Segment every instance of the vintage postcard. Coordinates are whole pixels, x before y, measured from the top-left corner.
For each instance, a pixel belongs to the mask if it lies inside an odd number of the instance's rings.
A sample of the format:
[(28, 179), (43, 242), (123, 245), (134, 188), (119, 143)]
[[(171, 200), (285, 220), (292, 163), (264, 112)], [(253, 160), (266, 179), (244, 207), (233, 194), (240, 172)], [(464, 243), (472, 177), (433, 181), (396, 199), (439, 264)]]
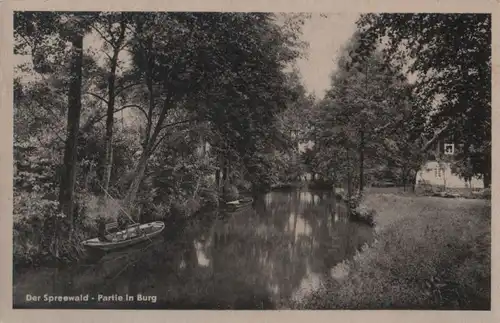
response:
[(253, 320), (346, 320), (495, 322), (496, 310), (494, 222), (492, 218), (492, 190), (495, 182), (493, 141), (494, 101), (496, 7), (495, 1), (398, 3), (357, 1), (349, 4), (301, 1), (247, 4), (222, 1), (209, 4), (105, 2), (76, 3), (11, 1), (3, 4), (2, 83), (3, 161), (2, 218), (4, 267), (1, 322), (15, 322), (52, 315), (51, 320), (101, 320), (210, 319)]

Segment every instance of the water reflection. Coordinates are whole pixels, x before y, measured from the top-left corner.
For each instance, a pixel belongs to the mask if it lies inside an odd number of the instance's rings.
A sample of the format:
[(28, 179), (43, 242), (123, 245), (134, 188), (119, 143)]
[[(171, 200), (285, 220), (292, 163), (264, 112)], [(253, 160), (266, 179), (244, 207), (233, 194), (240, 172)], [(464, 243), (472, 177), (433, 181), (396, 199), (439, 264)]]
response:
[(197, 260), (199, 265), (204, 267), (208, 267), (210, 263), (210, 261), (207, 257), (204, 251), (204, 247), (203, 243), (196, 241), (195, 240), (195, 245), (197, 256)]
[(157, 295), (158, 301), (154, 304), (135, 303), (137, 307), (174, 308), (198, 308), (271, 309), (293, 297), (309, 292), (320, 284), (321, 280), (330, 274), (331, 268), (345, 259), (353, 256), (357, 249), (372, 239), (372, 231), (370, 227), (348, 221), (344, 206), (325, 193), (301, 192), (273, 192), (256, 199), (255, 207), (240, 212), (218, 216), (207, 214), (190, 223), (182, 230), (167, 230), (164, 235), (152, 243), (119, 253), (109, 254), (96, 264), (57, 271), (53, 269), (32, 270), (26, 273), (19, 273), (15, 278), (14, 298), (17, 305), (24, 305), (24, 294), (29, 293), (35, 294), (54, 293), (77, 294), (81, 293), (136, 294)]

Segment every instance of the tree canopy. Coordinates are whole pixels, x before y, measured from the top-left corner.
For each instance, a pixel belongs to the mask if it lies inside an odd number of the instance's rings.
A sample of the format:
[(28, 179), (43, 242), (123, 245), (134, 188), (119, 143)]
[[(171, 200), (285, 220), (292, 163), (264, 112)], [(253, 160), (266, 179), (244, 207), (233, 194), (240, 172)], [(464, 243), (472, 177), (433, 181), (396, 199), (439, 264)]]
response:
[[(16, 12), (14, 34), (16, 41), (15, 53), (28, 56), (32, 62), (20, 68), (33, 75), (28, 79), (20, 77), (16, 83), (15, 120), (20, 130), (24, 124), (37, 131), (16, 132), (17, 148), (40, 139), (47, 144), (37, 149), (46, 149), (52, 145), (51, 164), (61, 182), (50, 186), (60, 193), (59, 204), (69, 206), (61, 210), (73, 221), (73, 206), (77, 209), (75, 196), (98, 193), (108, 197), (108, 189), (133, 208), (137, 195), (144, 183), (145, 178), (165, 168), (186, 163), (164, 156), (167, 152), (192, 163), (199, 148), (207, 142), (211, 147), (207, 160), (214, 166), (188, 175), (195, 175), (194, 183), (210, 186), (206, 179), (210, 174), (228, 179), (233, 173), (257, 186), (272, 183), (272, 169), (277, 167), (271, 153), (283, 146), (283, 130), (276, 124), (286, 109), (305, 96), (305, 91), (295, 82), (290, 82), (290, 73), (286, 71), (302, 53), (304, 45), (299, 36), (305, 16), (262, 13), (244, 13), (148, 12), (144, 13), (94, 12), (82, 13), (60, 12)], [(128, 109), (121, 128), (117, 127), (118, 113)], [(23, 150), (23, 156), (35, 151)], [(124, 172), (124, 176), (117, 176), (117, 171)], [(220, 178), (215, 181), (220, 185), (224, 179)]]
[(358, 27), (361, 31), (363, 40), (362, 50), (369, 50), (382, 44), (388, 61), (416, 76), (414, 91), (416, 102), (421, 110), (428, 118), (427, 129), (439, 129), (439, 136), (455, 143), (459, 153), (458, 163), (463, 166), (458, 169), (464, 176), (472, 174), (482, 176), (487, 187), (491, 180), (491, 15), (487, 14), (368, 14), (361, 17), (358, 22)]

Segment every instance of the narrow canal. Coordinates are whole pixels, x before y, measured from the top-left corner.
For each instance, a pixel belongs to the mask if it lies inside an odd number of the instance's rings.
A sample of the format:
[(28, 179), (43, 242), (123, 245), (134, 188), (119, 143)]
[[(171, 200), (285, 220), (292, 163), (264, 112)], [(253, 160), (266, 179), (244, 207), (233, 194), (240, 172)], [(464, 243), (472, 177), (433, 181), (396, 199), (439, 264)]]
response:
[[(373, 238), (372, 228), (366, 225), (349, 221), (343, 204), (334, 201), (331, 193), (308, 191), (293, 191), (289, 192), (272, 192), (258, 198), (252, 206), (234, 213), (220, 214), (202, 214), (181, 229), (167, 227), (162, 236), (134, 248), (108, 254), (93, 263), (81, 264), (65, 269), (45, 268), (14, 273), (14, 307), (123, 308), (129, 307), (142, 308), (199, 309), (273, 309), (285, 306), (290, 299), (306, 295), (319, 285), (335, 265), (354, 256), (355, 252)], [(67, 302), (63, 304), (27, 301), (26, 294), (38, 296), (49, 295), (89, 295), (95, 302)], [(134, 304), (123, 302), (97, 302), (98, 293), (112, 298), (128, 295), (134, 295)], [(137, 294), (147, 296), (138, 301)]]

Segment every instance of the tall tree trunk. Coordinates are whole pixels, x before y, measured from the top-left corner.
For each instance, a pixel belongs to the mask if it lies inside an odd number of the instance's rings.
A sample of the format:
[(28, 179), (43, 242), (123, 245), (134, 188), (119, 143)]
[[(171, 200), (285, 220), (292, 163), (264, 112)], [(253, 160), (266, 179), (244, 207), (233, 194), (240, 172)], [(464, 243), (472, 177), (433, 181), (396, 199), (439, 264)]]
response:
[(103, 196), (109, 188), (112, 168), (113, 148), (113, 131), (115, 107), (116, 73), (118, 62), (118, 57), (125, 38), (125, 21), (122, 15), (122, 19), (120, 23), (120, 32), (116, 41), (113, 45), (113, 55), (110, 61), (110, 70), (107, 81), (108, 89), (108, 97), (106, 119), (105, 148), (105, 154), (102, 175), (103, 176), (102, 181), (104, 191)]
[(418, 168), (413, 169), (412, 184), (412, 192), (415, 193), (417, 182), (417, 175), (420, 170), (420, 167)]
[(483, 173), (483, 182), (484, 188), (490, 188), (491, 184), (491, 173), (490, 171)]
[(364, 139), (364, 132), (362, 129), (360, 132), (360, 138), (359, 153), (360, 157), (359, 172), (359, 192), (362, 193), (364, 188)]
[[(154, 152), (159, 143), (158, 136), (162, 129), (166, 116), (168, 110), (173, 106), (170, 99), (166, 99), (163, 103), (163, 107), (156, 124), (151, 137), (148, 136), (149, 132), (147, 133), (143, 145), (144, 147), (141, 157), (135, 170), (134, 178), (127, 192), (126, 197), (126, 204), (129, 209), (134, 203), (137, 196), (138, 191), (144, 177), (148, 161), (150, 157)], [(148, 120), (148, 125), (151, 125), (151, 120)]]
[(219, 156), (221, 173), (222, 177), (222, 180), (219, 186), (219, 188), (220, 188), (224, 189), (225, 183), (226, 185), (227, 175), (227, 170), (225, 153), (221, 153)]
[(218, 169), (220, 168), (216, 169), (215, 174), (215, 182), (217, 191), (219, 191), (220, 187), (221, 173), (220, 169)]
[(406, 192), (407, 182), (408, 173), (407, 175), (406, 165), (403, 166), (402, 174), (403, 186), (404, 192)]
[(483, 175), (483, 180), (484, 188), (490, 188), (491, 184), (491, 150), (490, 152), (485, 154), (485, 159)]
[(135, 170), (135, 174), (132, 182), (127, 192), (125, 200), (127, 204), (127, 208), (130, 210), (137, 196), (138, 191), (141, 183), (144, 177), (145, 172), (148, 160), (149, 160), (149, 155), (144, 151), (140, 158)]
[(231, 159), (228, 153), (226, 160), (226, 168), (227, 176), (226, 174), (227, 180), (227, 181), (230, 185), (232, 183), (231, 176)]
[(227, 161), (223, 156), (223, 172), (222, 174), (223, 186), (227, 183), (228, 177), (228, 172)]
[(347, 196), (348, 200), (350, 200), (352, 195), (352, 179), (351, 170), (349, 149), (346, 149), (346, 156), (348, 168), (347, 177)]
[(336, 185), (337, 180), (335, 172), (332, 177), (333, 187), (333, 194), (332, 205), (332, 209), (333, 213), (331, 214), (331, 218), (334, 219), (336, 212), (337, 205), (336, 202), (337, 197), (336, 188), (337, 183)]
[(111, 173), (112, 167), (113, 135), (114, 113), (114, 104), (115, 100), (114, 95), (114, 84), (116, 65), (116, 61), (114, 65), (112, 62), (112, 65), (110, 75), (108, 81), (108, 85), (109, 97), (108, 102), (106, 122), (105, 145), (105, 153), (102, 172), (102, 184), (103, 190), (102, 194), (104, 195), (107, 190), (108, 192)]
[(103, 188), (101, 194), (104, 196), (109, 189), (109, 185), (111, 177), (112, 170), (113, 156), (112, 135), (110, 135), (109, 139), (107, 138), (104, 140), (106, 141), (105, 146), (105, 150), (106, 148), (105, 154), (103, 170), (103, 179), (102, 177)]
[[(153, 79), (152, 72), (154, 64), (154, 58), (148, 57), (145, 52), (143, 52), (146, 63), (146, 76), (145, 81), (149, 94), (149, 109), (147, 115), (147, 126), (142, 144), (143, 150), (141, 157), (136, 168), (133, 180), (128, 190), (125, 198), (127, 206), (129, 210), (134, 203), (141, 183), (144, 177), (148, 161), (150, 157), (154, 152), (161, 139), (157, 142), (158, 137), (163, 127), (167, 113), (174, 105), (169, 95), (163, 102), (163, 106), (158, 118), (158, 120), (153, 129), (153, 113), (155, 109), (155, 97), (153, 89)], [(152, 38), (150, 37), (144, 41), (146, 46), (150, 51), (152, 48)], [(142, 32), (143, 24), (137, 24), (137, 31)]]
[(83, 52), (83, 34), (76, 31), (72, 38), (72, 52), (70, 74), (71, 75), (68, 99), (67, 134), (62, 168), (63, 170), (60, 180), (60, 185), (59, 200), (62, 212), (67, 216), (70, 226), (70, 230), (73, 230), (74, 198), (74, 191), (76, 182), (77, 164), (77, 147), (81, 109), (81, 96), (82, 74)]
[(351, 207), (352, 189), (352, 182), (351, 163), (349, 151), (348, 147), (346, 151), (347, 159), (347, 213), (350, 218), (352, 211)]
[(412, 178), (413, 173), (412, 169), (408, 167), (406, 174), (406, 183), (408, 187), (408, 184), (413, 183)]
[(202, 158), (205, 158), (206, 154), (206, 150), (205, 137), (204, 135), (201, 135), (199, 140), (200, 148), (200, 154)]

